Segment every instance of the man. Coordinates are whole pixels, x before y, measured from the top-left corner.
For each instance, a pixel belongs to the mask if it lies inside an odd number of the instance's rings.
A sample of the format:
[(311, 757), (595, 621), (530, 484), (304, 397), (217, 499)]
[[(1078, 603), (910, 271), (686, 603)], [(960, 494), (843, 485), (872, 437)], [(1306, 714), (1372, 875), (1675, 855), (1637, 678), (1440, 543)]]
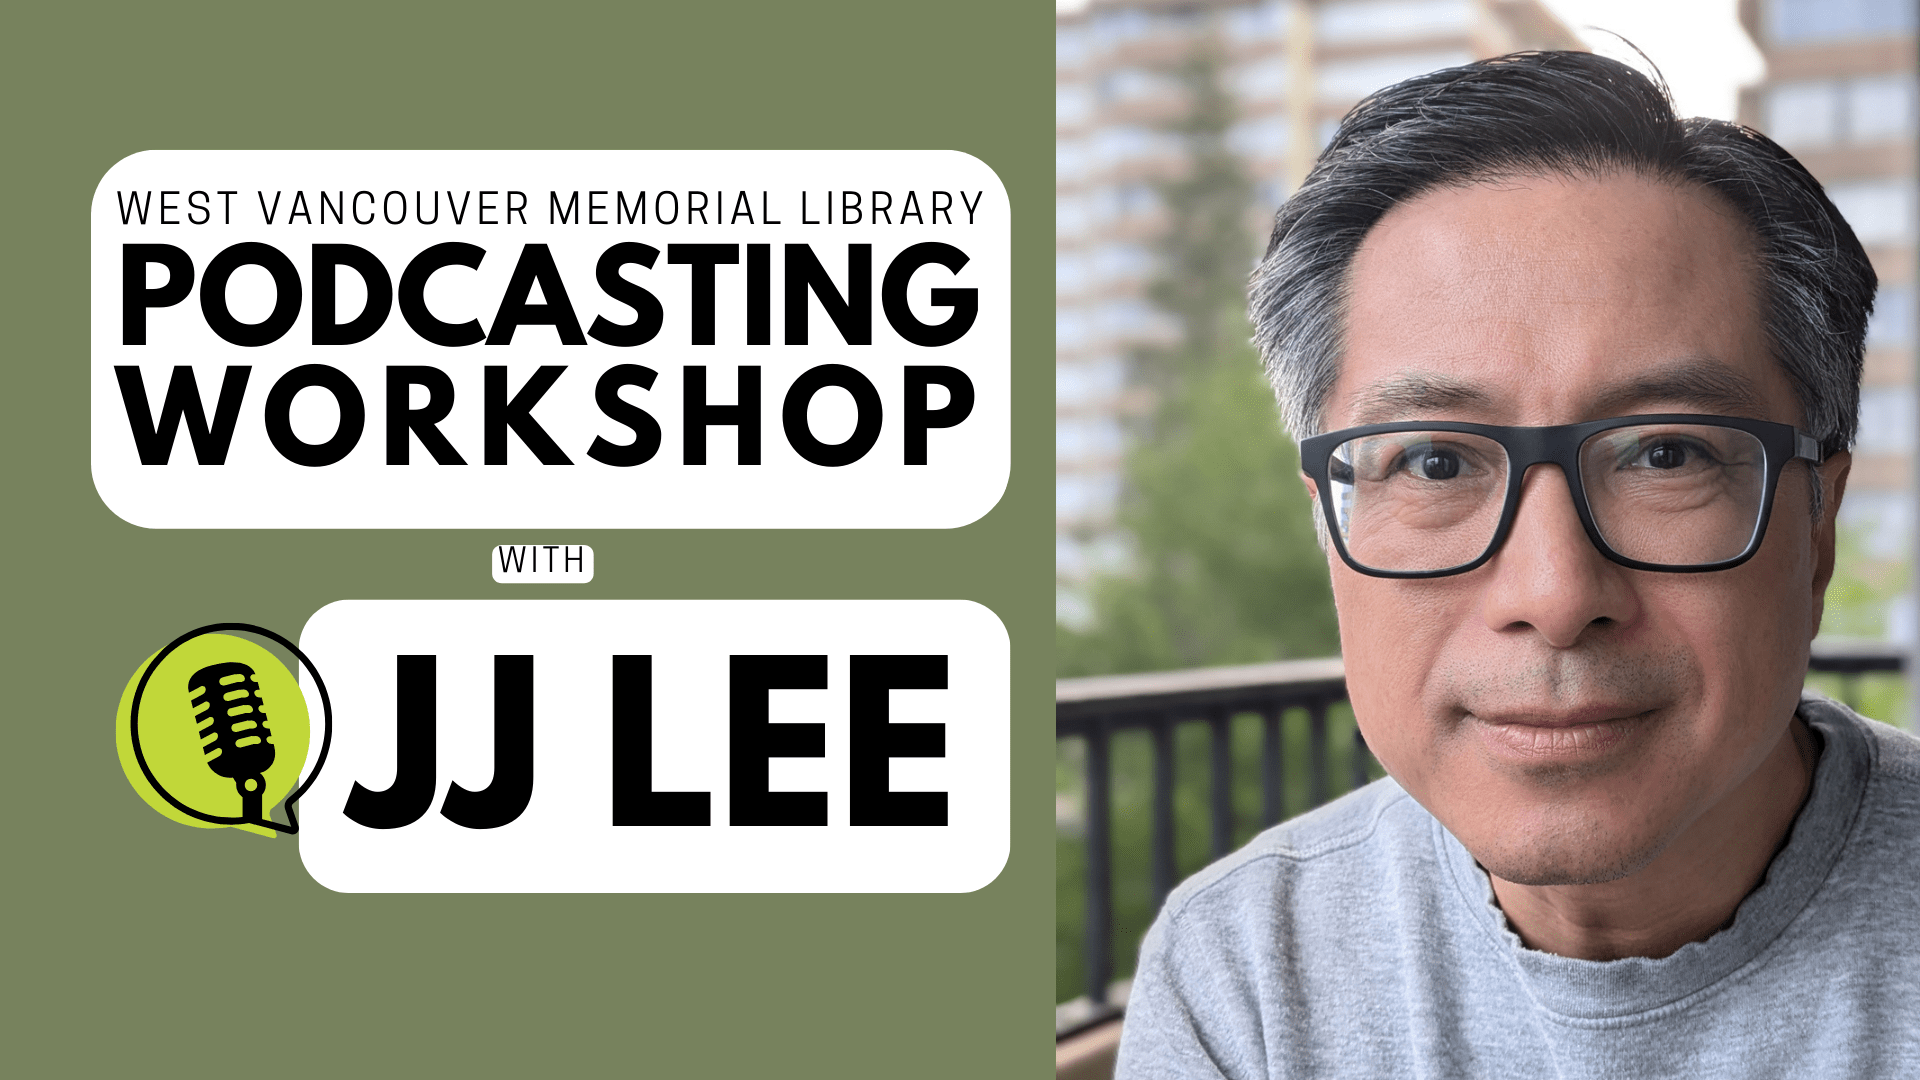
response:
[(1267, 833), (1174, 891), (1143, 944), (1118, 1064), (1121, 1077), (1920, 1076), (1920, 742), (1800, 691), (1834, 558), (1834, 519), (1846, 481), (1874, 273), (1851, 230), (1803, 167), (1764, 137), (1722, 121), (1675, 119), (1663, 90), (1625, 66), (1585, 53), (1519, 55), (1435, 73), (1390, 88), (1357, 107), (1280, 216), (1251, 290), (1257, 339), (1288, 417), (1324, 530), (1355, 717), (1389, 778)]

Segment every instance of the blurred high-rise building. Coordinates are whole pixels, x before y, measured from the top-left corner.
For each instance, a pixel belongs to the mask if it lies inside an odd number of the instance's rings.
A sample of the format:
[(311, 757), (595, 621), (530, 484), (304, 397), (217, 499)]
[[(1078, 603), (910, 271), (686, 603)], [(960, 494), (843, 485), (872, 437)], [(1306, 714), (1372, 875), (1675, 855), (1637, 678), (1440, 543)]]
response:
[[(1915, 280), (1916, 214), (1916, 7), (1913, 0), (1740, 0), (1740, 19), (1766, 60), (1764, 81), (1742, 91), (1739, 119), (1771, 136), (1798, 157), (1824, 185), (1868, 251), (1881, 283), (1869, 331), (1858, 440), (1842, 513), (1842, 573), (1853, 575), (1848, 589), (1830, 590), (1826, 630), (1916, 644), (1911, 587), (1916, 507)], [(1907, 592), (1899, 598), (1870, 595), (1875, 589)]]
[(1129, 354), (1140, 347), (1164, 343), (1176, 330), (1146, 299), (1154, 242), (1168, 226), (1158, 187), (1189, 167), (1184, 142), (1169, 129), (1188, 110), (1188, 91), (1175, 72), (1199, 48), (1213, 56), (1236, 115), (1228, 139), (1255, 187), (1247, 227), (1263, 247), (1266, 223), (1330, 137), (1342, 115), (1368, 93), (1415, 74), (1523, 49), (1583, 49), (1576, 36), (1535, 0), (1093, 0), (1075, 10), (1059, 12), (1056, 28), (1056, 562), (1060, 616), (1071, 621), (1084, 611), (1084, 586), (1100, 569), (1124, 566), (1125, 546), (1114, 519), (1122, 487), (1128, 420), (1151, 407), (1147, 394), (1129, 379)]

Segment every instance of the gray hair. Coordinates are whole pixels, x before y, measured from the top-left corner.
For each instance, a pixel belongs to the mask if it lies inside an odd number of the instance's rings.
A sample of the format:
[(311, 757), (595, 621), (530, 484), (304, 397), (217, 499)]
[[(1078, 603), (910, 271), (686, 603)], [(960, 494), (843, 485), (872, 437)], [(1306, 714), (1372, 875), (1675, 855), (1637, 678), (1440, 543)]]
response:
[(1624, 172), (1706, 187), (1743, 216), (1756, 238), (1766, 339), (1796, 393), (1808, 429), (1828, 456), (1850, 446), (1855, 436), (1866, 327), (1877, 277), (1853, 231), (1806, 168), (1771, 140), (1748, 128), (1714, 119), (1678, 119), (1664, 87), (1622, 63), (1583, 52), (1535, 52), (1510, 55), (1422, 75), (1377, 92), (1352, 109), (1300, 188), (1280, 207), (1265, 255), (1252, 274), (1249, 302), (1255, 341), (1289, 427), (1296, 439), (1318, 434), (1344, 346), (1343, 320), (1349, 265), (1367, 233), (1390, 208), (1430, 190), (1512, 175), (1598, 176)]

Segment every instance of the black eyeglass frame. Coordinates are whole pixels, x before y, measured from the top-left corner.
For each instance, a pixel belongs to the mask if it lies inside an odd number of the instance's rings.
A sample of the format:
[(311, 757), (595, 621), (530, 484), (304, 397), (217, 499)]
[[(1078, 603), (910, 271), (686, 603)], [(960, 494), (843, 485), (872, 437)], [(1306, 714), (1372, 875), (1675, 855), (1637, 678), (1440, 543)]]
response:
[[(1521, 427), (1441, 421), (1411, 421), (1358, 426), (1311, 437), (1300, 441), (1301, 469), (1317, 486), (1328, 534), (1343, 561), (1357, 572), (1373, 577), (1408, 579), (1443, 577), (1469, 572), (1488, 562), (1502, 547), (1512, 527), (1525, 476), (1535, 464), (1557, 464), (1566, 479), (1577, 515), (1593, 545), (1610, 560), (1628, 568), (1660, 572), (1693, 573), (1730, 569), (1750, 559), (1764, 540), (1780, 475), (1791, 461), (1805, 460), (1817, 467), (1823, 460), (1818, 441), (1788, 424), (1742, 418), (1700, 414), (1643, 414), (1557, 426)], [(1642, 562), (1622, 555), (1607, 544), (1594, 521), (1580, 474), (1579, 455), (1582, 445), (1596, 434), (1621, 427), (1659, 424), (1713, 425), (1745, 431), (1761, 443), (1765, 460), (1762, 501), (1757, 523), (1744, 550), (1735, 557), (1713, 563), (1673, 565)], [(1393, 571), (1364, 566), (1348, 552), (1338, 525), (1329, 470), (1332, 453), (1339, 445), (1357, 438), (1408, 431), (1457, 432), (1478, 435), (1501, 444), (1508, 458), (1507, 489), (1498, 526), (1486, 549), (1475, 559), (1452, 567), (1422, 571)]]

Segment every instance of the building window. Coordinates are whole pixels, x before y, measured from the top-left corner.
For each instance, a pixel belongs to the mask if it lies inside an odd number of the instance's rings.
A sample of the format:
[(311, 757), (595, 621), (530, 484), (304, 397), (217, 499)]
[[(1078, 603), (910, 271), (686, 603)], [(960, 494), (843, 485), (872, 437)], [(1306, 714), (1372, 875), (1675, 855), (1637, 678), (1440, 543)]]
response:
[(1177, 154), (1179, 149), (1176, 139), (1169, 134), (1134, 125), (1123, 125), (1103, 128), (1095, 136), (1098, 166), (1107, 169), (1120, 168), (1132, 163), (1167, 154)]
[(1153, 214), (1162, 207), (1158, 193), (1151, 185), (1137, 182), (1122, 186), (1111, 193), (1112, 210), (1115, 217), (1134, 218)]
[(1290, 126), (1285, 116), (1269, 115), (1241, 121), (1233, 126), (1228, 133), (1228, 146), (1243, 159), (1255, 160), (1284, 157), (1290, 141)]
[(1088, 52), (1088, 32), (1085, 26), (1063, 26), (1056, 29), (1056, 68), (1061, 69), (1077, 68), (1086, 61)]
[(1287, 190), (1281, 180), (1269, 179), (1258, 184), (1256, 198), (1263, 214), (1275, 213), (1287, 195)]
[(1083, 406), (1109, 400), (1119, 395), (1125, 387), (1126, 367), (1124, 361), (1116, 357), (1109, 356), (1090, 361), (1056, 364), (1056, 404), (1060, 406)]
[(1084, 198), (1069, 196), (1056, 198), (1056, 237), (1061, 238), (1072, 238), (1081, 235), (1088, 226), (1088, 216), (1087, 203)]
[(1321, 100), (1340, 103), (1357, 101), (1376, 91), (1409, 78), (1436, 70), (1470, 63), (1474, 57), (1466, 50), (1437, 50), (1393, 54), (1330, 62), (1322, 65), (1318, 74), (1319, 94)]
[(1843, 80), (1807, 80), (1776, 84), (1767, 92), (1765, 126), (1767, 133), (1784, 146), (1799, 148), (1819, 148), (1843, 142), (1870, 143), (1911, 136), (1915, 125), (1915, 84), (1912, 75), (1886, 75)]
[(1867, 346), (1874, 348), (1910, 348), (1914, 343), (1915, 292), (1912, 285), (1883, 285), (1877, 293), (1874, 310), (1867, 332)]
[(1090, 337), (1089, 320), (1084, 312), (1076, 308), (1056, 307), (1056, 349), (1062, 351), (1072, 350), (1086, 344)]
[(1082, 179), (1088, 170), (1089, 160), (1084, 141), (1080, 140), (1058, 139), (1056, 143), (1056, 182), (1070, 184)]
[(1155, 28), (1152, 17), (1146, 12), (1137, 8), (1109, 8), (1096, 15), (1091, 26), (1095, 47), (1111, 48), (1152, 36)]
[(1117, 242), (1104, 244), (1094, 250), (1092, 264), (1093, 284), (1104, 284), (1119, 280), (1143, 278), (1152, 271), (1152, 255), (1144, 245), (1133, 243)]
[(1088, 252), (1061, 251), (1056, 253), (1056, 293), (1065, 296), (1095, 290), (1118, 281), (1136, 280), (1146, 277), (1152, 270), (1152, 255), (1146, 247), (1138, 243), (1114, 242), (1099, 245)]
[(1131, 297), (1108, 302), (1101, 311), (1101, 330), (1113, 338), (1129, 341), (1163, 344), (1177, 340), (1182, 330), (1174, 318), (1142, 299)]
[(1088, 277), (1085, 257), (1074, 253), (1056, 253), (1056, 294), (1067, 295), (1078, 293), (1084, 289), (1088, 283)]
[(1058, 84), (1056, 88), (1056, 125), (1060, 127), (1073, 127), (1084, 123), (1091, 118), (1093, 107), (1092, 96), (1085, 84)]
[(1895, 36), (1915, 32), (1916, 12), (1912, 0), (1771, 0), (1769, 8), (1769, 33), (1773, 41), (1783, 44), (1804, 44), (1851, 38)]
[(1139, 68), (1122, 68), (1104, 74), (1099, 80), (1100, 94), (1104, 102), (1121, 103), (1135, 101), (1149, 101), (1166, 96), (1170, 88), (1164, 77)]
[(1839, 138), (1842, 94), (1838, 84), (1826, 80), (1780, 83), (1770, 89), (1767, 96), (1765, 125), (1767, 133), (1777, 142), (1786, 147), (1815, 147), (1828, 145)]
[(1231, 75), (1232, 88), (1242, 99), (1250, 101), (1268, 101), (1284, 98), (1289, 88), (1290, 70), (1285, 60), (1273, 57), (1241, 65)]
[(1321, 5), (1316, 16), (1316, 32), (1321, 41), (1330, 44), (1356, 44), (1464, 34), (1471, 30), (1473, 23), (1473, 5), (1467, 0), (1345, 0)]
[(1848, 136), (1854, 142), (1872, 142), (1911, 136), (1915, 129), (1915, 81), (1912, 75), (1901, 74), (1854, 79), (1848, 85), (1847, 102)]
[(1831, 184), (1827, 188), (1827, 194), (1852, 227), (1862, 245), (1893, 244), (1910, 241), (1914, 234), (1914, 185), (1912, 179), (1894, 179)]
[(1230, 8), (1227, 14), (1228, 35), (1238, 42), (1251, 43), (1285, 40), (1287, 17), (1286, 11), (1280, 0), (1264, 0), (1259, 3), (1244, 7)]
[(1070, 474), (1056, 476), (1056, 517), (1071, 520), (1083, 520), (1110, 517), (1120, 495), (1121, 479), (1117, 474), (1095, 475)]
[(1916, 417), (1914, 391), (1911, 387), (1871, 386), (1862, 389), (1860, 400), (1859, 431), (1855, 446), (1861, 453), (1910, 453), (1914, 447), (1913, 431)]
[(1118, 418), (1102, 416), (1060, 418), (1056, 423), (1056, 462), (1095, 462), (1117, 458), (1123, 447), (1123, 435)]

